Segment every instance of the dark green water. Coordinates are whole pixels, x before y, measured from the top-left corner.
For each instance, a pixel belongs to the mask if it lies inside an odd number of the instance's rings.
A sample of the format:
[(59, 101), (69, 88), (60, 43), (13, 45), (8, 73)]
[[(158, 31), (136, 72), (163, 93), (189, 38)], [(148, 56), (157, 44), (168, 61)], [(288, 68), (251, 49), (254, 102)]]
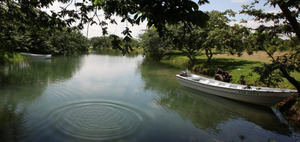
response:
[(11, 65), (1, 68), (0, 107), (0, 142), (16, 141), (27, 142), (67, 142), (114, 141), (121, 142), (125, 141), (134, 142), (185, 142), (206, 141), (210, 142), (233, 141), (266, 142), (270, 141), (287, 142), (296, 140), (298, 134), (291, 130), (276, 117), (270, 109), (245, 104), (209, 95), (186, 88), (177, 83), (175, 75), (181, 70), (145, 60), (140, 56), (133, 57), (102, 55), (86, 55), (78, 57), (56, 57), (50, 60), (37, 60)]

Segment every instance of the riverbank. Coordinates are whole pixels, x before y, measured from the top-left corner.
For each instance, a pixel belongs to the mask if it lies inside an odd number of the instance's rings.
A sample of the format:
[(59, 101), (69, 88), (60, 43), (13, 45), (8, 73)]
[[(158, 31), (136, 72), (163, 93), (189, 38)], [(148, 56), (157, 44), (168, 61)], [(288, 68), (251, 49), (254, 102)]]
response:
[(24, 59), (26, 58), (22, 55), (18, 53), (13, 53), (1, 52), (0, 57), (0, 65), (3, 64), (14, 62), (18, 62), (26, 60)]
[[(217, 55), (212, 58), (211, 62), (207, 63), (206, 60), (207, 60), (206, 56), (197, 56), (197, 60), (196, 65), (192, 68), (192, 72), (208, 76), (213, 77), (217, 68), (221, 68), (225, 71), (229, 72), (232, 76), (232, 83), (240, 84), (242, 80), (246, 82), (246, 84), (250, 85), (261, 86), (266, 86), (256, 81), (259, 79), (259, 75), (253, 71), (255, 67), (261, 66), (265, 63), (270, 63), (270, 59), (262, 53), (256, 53), (252, 56), (247, 55), (240, 57), (225, 54), (221, 54)], [(282, 113), (287, 121), (294, 126), (299, 127), (297, 128), (299, 131), (300, 121), (300, 99), (295, 97), (294, 98), (290, 98), (278, 104), (277, 107)], [(170, 55), (172, 56), (167, 56), (162, 59), (161, 62), (168, 65), (184, 70), (187, 68), (189, 59), (185, 56), (181, 55)], [(279, 82), (278, 87), (279, 88), (295, 89), (293, 85), (288, 82), (285, 78), (281, 78), (284, 80), (281, 82)], [(291, 75), (300, 81), (300, 72), (295, 72)]]
[[(115, 56), (124, 55), (123, 52), (122, 51), (118, 49), (108, 48), (100, 48), (96, 49), (92, 49), (91, 48), (90, 53), (99, 53), (113, 55)], [(144, 53), (144, 52), (142, 48), (133, 48), (133, 50), (131, 51), (128, 52), (130, 53), (124, 54), (127, 56), (136, 56)]]
[[(203, 56), (197, 56), (197, 61), (193, 68), (192, 69), (193, 72), (197, 74), (207, 75), (208, 76), (213, 77), (217, 68), (220, 68), (228, 72), (232, 75), (232, 83), (237, 83), (239, 84), (241, 80), (241, 76), (244, 76), (244, 80), (248, 86), (249, 85), (264, 86), (266, 85), (256, 81), (259, 79), (259, 75), (253, 71), (255, 67), (257, 67), (261, 66), (265, 63), (269, 63), (269, 59), (265, 56), (261, 56), (263, 54), (259, 53), (252, 56), (247, 55), (246, 57), (243, 56), (240, 58), (233, 56), (225, 54), (222, 54), (214, 56), (210, 62), (208, 64), (206, 56), (202, 55)], [(181, 55), (170, 55), (172, 56), (167, 56), (162, 59), (161, 62), (175, 67), (184, 70), (187, 68), (189, 59), (185, 56)], [(285, 78), (281, 78), (284, 80), (278, 84), (278, 88), (280, 88), (295, 89), (293, 85), (288, 82)], [(298, 80), (300, 80), (300, 74), (299, 72), (296, 72), (292, 73), (293, 78), (294, 77)]]

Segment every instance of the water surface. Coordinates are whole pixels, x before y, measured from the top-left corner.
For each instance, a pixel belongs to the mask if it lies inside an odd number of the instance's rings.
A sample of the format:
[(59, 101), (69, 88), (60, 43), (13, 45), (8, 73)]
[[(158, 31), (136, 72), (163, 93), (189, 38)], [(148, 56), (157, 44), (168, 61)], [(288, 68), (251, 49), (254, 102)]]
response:
[(6, 66), (1, 68), (0, 77), (0, 141), (45, 142), (121, 141), (138, 142), (159, 142), (206, 141), (210, 142), (233, 141), (271, 141), (286, 142), (298, 140), (297, 134), (279, 120), (270, 109), (241, 103), (217, 97), (183, 87), (177, 83), (175, 76), (180, 70), (166, 65), (149, 61), (140, 56), (129, 57), (116, 55), (93, 54), (75, 57), (55, 57), (50, 60), (35, 60)]

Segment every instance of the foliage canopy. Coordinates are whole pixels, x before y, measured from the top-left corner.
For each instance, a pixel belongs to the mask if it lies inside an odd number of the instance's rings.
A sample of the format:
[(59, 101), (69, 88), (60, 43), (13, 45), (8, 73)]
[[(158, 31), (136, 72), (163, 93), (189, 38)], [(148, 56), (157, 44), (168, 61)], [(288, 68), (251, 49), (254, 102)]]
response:
[[(50, 38), (47, 36), (56, 36), (59, 30), (64, 32), (58, 34), (65, 33), (64, 29), (71, 31), (75, 30), (66, 28), (75, 25), (75, 29), (82, 29), (84, 24), (90, 24), (88, 25), (98, 24), (102, 29), (103, 35), (107, 35), (107, 22), (116, 23), (114, 16), (116, 15), (122, 17), (122, 22), (128, 22), (131, 24), (139, 24), (143, 21), (147, 20), (149, 27), (154, 26), (157, 28), (160, 34), (165, 34), (165, 24), (175, 24), (179, 22), (183, 22), (189, 24), (204, 26), (208, 18), (207, 14), (200, 11), (198, 6), (201, 4), (208, 3), (208, 0), (199, 0), (198, 3), (191, 0), (157, 0), (153, 1), (137, 0), (84, 0), (80, 1), (70, 0), (59, 0), (57, 1), (67, 5), (58, 12), (51, 11), (51, 15), (41, 10), (43, 8), (48, 7), (53, 4), (56, 0), (44, 0), (40, 1), (24, 0), (0, 0), (0, 29), (4, 29), (0, 31), (0, 48), (1, 52), (11, 52), (23, 50), (42, 53), (59, 53), (65, 49), (57, 49), (53, 43), (54, 38)], [(126, 36), (123, 39), (113, 38), (117, 40), (122, 40), (123, 46), (116, 46), (119, 44), (113, 44), (124, 52), (128, 52), (131, 48), (131, 30), (127, 27), (122, 33)], [(103, 12), (105, 17), (98, 17)], [(62, 48), (61, 44), (54, 42), (58, 44), (59, 48)], [(74, 4), (76, 8), (72, 8), (71, 4)], [(69, 39), (74, 39), (70, 37)], [(118, 41), (113, 42), (117, 43)]]

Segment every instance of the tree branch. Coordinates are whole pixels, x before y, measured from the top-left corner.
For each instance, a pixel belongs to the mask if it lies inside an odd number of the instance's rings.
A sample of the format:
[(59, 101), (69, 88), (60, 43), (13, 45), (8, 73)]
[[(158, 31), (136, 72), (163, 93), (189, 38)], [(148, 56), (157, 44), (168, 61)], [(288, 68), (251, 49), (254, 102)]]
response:
[(298, 40), (300, 40), (300, 25), (297, 21), (296, 17), (292, 15), (292, 14), (287, 5), (285, 2), (277, 2), (278, 5), (289, 22), (294, 30), (294, 31), (297, 36)]

